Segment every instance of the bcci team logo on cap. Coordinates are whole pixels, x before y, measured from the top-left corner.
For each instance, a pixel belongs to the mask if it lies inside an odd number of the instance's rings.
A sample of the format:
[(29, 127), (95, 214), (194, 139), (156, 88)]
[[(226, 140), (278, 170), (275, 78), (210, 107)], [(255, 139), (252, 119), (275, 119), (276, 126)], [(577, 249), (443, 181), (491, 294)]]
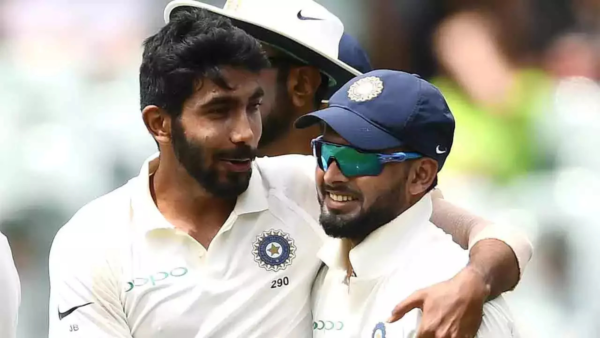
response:
[(351, 85), (348, 91), (348, 96), (352, 101), (359, 102), (363, 102), (371, 100), (375, 98), (380, 95), (384, 87), (382, 81), (377, 77), (372, 76), (363, 78), (357, 81)]
[(377, 323), (374, 329), (372, 334), (372, 338), (385, 338), (386, 336), (386, 328), (384, 323), (382, 322), (378, 322), (380, 323)]
[(295, 257), (296, 248), (293, 241), (288, 234), (280, 230), (274, 230), (273, 229), (264, 232), (258, 236), (253, 244), (253, 252), (254, 258), (261, 268), (274, 272), (283, 270), (289, 266)]

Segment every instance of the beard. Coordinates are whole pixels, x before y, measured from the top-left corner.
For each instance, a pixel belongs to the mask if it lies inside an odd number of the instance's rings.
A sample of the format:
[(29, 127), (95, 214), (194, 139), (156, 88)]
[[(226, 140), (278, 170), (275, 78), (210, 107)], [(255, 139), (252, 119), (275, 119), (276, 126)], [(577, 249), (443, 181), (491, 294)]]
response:
[[(366, 238), (369, 234), (393, 220), (401, 214), (406, 203), (403, 192), (405, 187), (404, 183), (400, 182), (399, 183), (382, 192), (375, 200), (371, 206), (365, 209), (362, 206), (358, 213), (346, 214), (336, 214), (328, 210), (324, 204), (324, 200), (323, 194), (319, 194), (319, 202), (321, 206), (321, 213), (319, 221), (325, 232), (329, 236), (335, 238), (346, 238), (354, 241), (359, 242)], [(320, 191), (325, 192), (324, 187)]]
[(262, 148), (271, 144), (281, 139), (293, 127), (294, 117), (293, 113), (295, 108), (284, 86), (279, 85), (278, 87), (274, 106), (268, 114), (262, 116), (262, 133), (258, 147)]
[[(175, 119), (171, 127), (173, 149), (177, 159), (191, 177), (195, 179), (197, 183), (213, 196), (224, 199), (232, 199), (236, 198), (247, 190), (250, 180), (252, 172), (231, 172), (227, 173), (224, 179), (220, 180), (219, 171), (215, 168), (207, 165), (207, 158), (208, 156), (206, 147), (196, 142), (191, 141), (186, 138), (180, 119)], [(220, 158), (236, 159), (249, 158), (254, 161), (256, 154), (256, 150), (247, 145), (243, 145), (231, 150), (214, 151), (214, 163), (217, 163)]]

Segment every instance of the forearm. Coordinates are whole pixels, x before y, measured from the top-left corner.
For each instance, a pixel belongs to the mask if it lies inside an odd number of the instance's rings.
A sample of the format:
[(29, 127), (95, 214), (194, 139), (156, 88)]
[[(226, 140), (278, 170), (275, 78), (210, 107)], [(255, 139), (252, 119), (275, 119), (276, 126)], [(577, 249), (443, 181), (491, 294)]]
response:
[(441, 229), (446, 233), (452, 236), (453, 241), (458, 244), (464, 249), (468, 249), (470, 243), (473, 243), (474, 237), (482, 231), (485, 227), (494, 224), (483, 218), (473, 214), (441, 198), (432, 198), (433, 206), (433, 211), (431, 219), (432, 223)]
[(499, 227), (488, 221), (450, 203), (442, 198), (433, 198), (433, 207), (432, 222), (451, 236), (455, 242), (465, 249), (470, 247), (470, 262), (469, 267), (481, 275), (490, 288), (490, 295), (493, 299), (503, 292), (511, 290), (517, 285), (519, 279), (532, 255), (532, 247), (527, 238), (517, 231), (509, 227)]
[(520, 275), (518, 262), (515, 254), (510, 247), (500, 240), (496, 239), (485, 239), (477, 242), (470, 251), (468, 268), (474, 271), (482, 277), (489, 290), (488, 300), (494, 299), (504, 292), (512, 290), (518, 283)]

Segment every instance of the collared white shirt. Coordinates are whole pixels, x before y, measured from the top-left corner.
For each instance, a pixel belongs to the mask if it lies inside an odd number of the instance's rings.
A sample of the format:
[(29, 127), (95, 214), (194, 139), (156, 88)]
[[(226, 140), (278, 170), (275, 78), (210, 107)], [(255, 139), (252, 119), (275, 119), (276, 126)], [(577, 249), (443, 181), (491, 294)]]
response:
[(20, 281), (13, 259), (12, 253), (8, 242), (5, 236), (0, 233), (0, 337), (5, 338), (12, 338), (16, 337), (16, 333), (18, 317), (18, 312), (21, 298)]
[[(149, 175), (155, 171), (154, 155), (144, 165), (139, 175), (124, 186), (92, 202), (80, 210), (56, 235), (50, 254), (50, 337), (261, 337), (311, 337), (310, 291), (321, 263), (316, 254), (326, 237), (317, 221), (320, 212), (314, 180), (316, 162), (312, 156), (290, 155), (256, 159), (249, 189), (239, 197), (234, 210), (212, 242), (208, 251), (192, 238), (174, 228), (156, 208), (149, 191)], [(513, 245), (529, 248), (527, 240), (517, 236)]]
[(314, 175), (315, 161), (309, 157), (291, 155), (274, 158), (257, 159), (253, 165), (253, 172), (248, 190), (238, 198), (235, 208), (207, 249), (188, 235), (174, 228), (157, 209), (149, 191), (149, 175), (155, 170), (158, 159), (150, 158), (143, 167), (139, 176), (120, 188), (94, 201), (80, 210), (57, 234), (50, 253), (51, 298), (50, 303), (50, 337), (145, 337), (178, 337), (310, 337), (312, 325), (310, 302), (311, 287), (321, 263), (316, 254), (326, 237), (314, 217), (318, 214), (318, 203), (315, 196)]
[[(427, 195), (394, 220), (375, 231), (355, 247), (348, 251), (349, 246), (342, 240), (331, 238), (318, 254), (326, 264), (320, 271), (313, 289), (313, 337), (375, 337), (379, 338), (392, 337), (413, 338), (417, 331), (421, 314), (420, 310), (413, 310), (396, 323), (390, 324), (385, 323), (397, 303), (419, 289), (450, 279), (468, 263), (468, 252), (460, 248), (449, 236), (429, 222), (432, 211), (431, 197)], [(478, 337), (508, 338), (517, 336), (511, 316), (504, 300), (500, 298), (485, 304), (483, 322), (478, 333)], [(349, 260), (355, 274), (347, 280), (346, 263)]]

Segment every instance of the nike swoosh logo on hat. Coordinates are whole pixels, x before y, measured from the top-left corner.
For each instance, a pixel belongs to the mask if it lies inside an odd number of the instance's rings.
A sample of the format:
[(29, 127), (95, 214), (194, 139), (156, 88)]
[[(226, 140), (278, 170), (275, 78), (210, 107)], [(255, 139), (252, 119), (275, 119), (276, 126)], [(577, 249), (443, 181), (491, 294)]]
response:
[(297, 18), (300, 20), (317, 20), (315, 21), (325, 20), (321, 18), (307, 17), (303, 16), (302, 14), (302, 10), (300, 10), (297, 14)]
[(93, 304), (93, 302), (90, 302), (85, 304), (77, 306), (76, 306), (64, 312), (60, 312), (60, 310), (58, 310), (58, 314), (59, 320), (61, 320), (66, 317), (73, 313), (73, 312), (79, 308), (84, 307), (88, 305)]
[(436, 153), (439, 154), (443, 154), (447, 152), (447, 149), (441, 150), (439, 144), (436, 148)]

